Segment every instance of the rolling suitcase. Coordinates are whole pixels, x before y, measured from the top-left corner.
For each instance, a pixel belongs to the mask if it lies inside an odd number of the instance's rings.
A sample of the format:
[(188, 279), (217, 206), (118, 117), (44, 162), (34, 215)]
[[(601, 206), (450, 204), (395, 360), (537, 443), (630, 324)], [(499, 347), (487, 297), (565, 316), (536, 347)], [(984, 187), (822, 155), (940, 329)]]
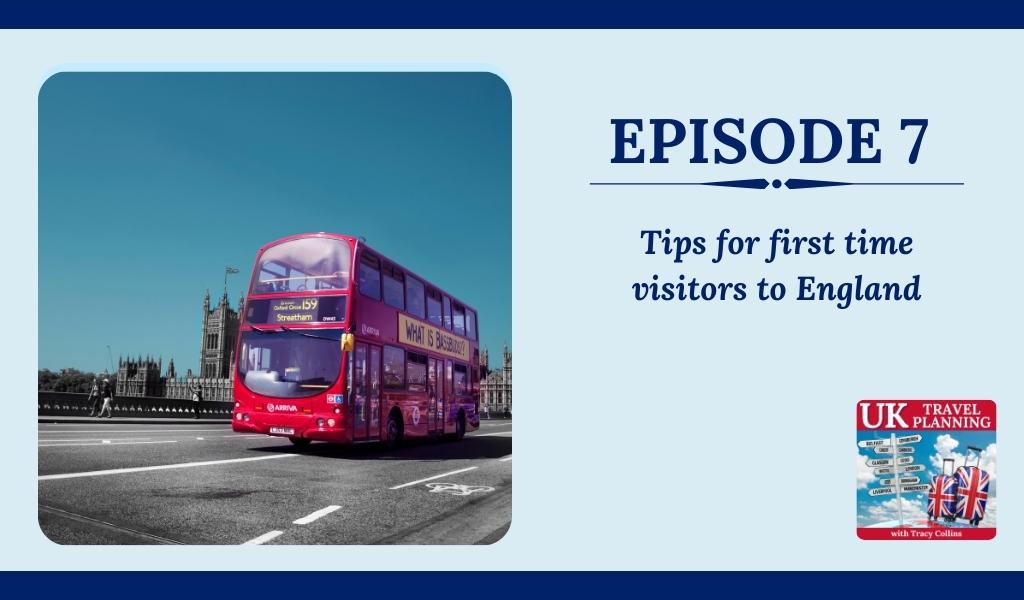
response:
[(936, 520), (954, 521), (956, 517), (957, 489), (957, 478), (954, 472), (954, 459), (943, 459), (943, 468), (941, 473), (932, 477), (931, 485), (928, 494), (928, 520)]
[[(957, 487), (957, 495), (956, 516), (964, 519), (976, 526), (984, 519), (990, 478), (988, 473), (980, 468), (980, 457), (981, 449), (968, 445), (968, 454), (965, 460), (965, 465), (959, 468), (956, 473)], [(976, 466), (967, 466), (972, 450), (976, 458)]]

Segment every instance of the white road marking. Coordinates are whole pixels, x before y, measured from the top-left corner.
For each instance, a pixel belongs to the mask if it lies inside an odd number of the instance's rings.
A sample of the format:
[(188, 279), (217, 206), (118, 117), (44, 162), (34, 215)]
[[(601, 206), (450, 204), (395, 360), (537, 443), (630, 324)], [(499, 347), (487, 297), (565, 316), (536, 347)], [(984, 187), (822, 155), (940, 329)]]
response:
[(497, 432), (480, 434), (476, 434), (472, 437), (486, 437), (491, 436), (508, 437), (512, 437), (512, 431), (506, 432)]
[(75, 430), (75, 431), (63, 429), (59, 430), (39, 430), (38, 433), (43, 434), (58, 434), (99, 433), (113, 433), (117, 434), (128, 433), (167, 433), (190, 432), (207, 432), (230, 431), (230, 428), (221, 428), (196, 429), (173, 429), (169, 430), (159, 429), (127, 430), (110, 429), (94, 430)]
[(104, 440), (100, 442), (78, 443), (58, 443), (54, 444), (50, 443), (42, 443), (38, 445), (39, 448), (60, 447), (94, 446), (117, 445), (157, 444), (174, 443), (178, 442), (175, 440), (143, 441), (131, 442), (133, 441), (125, 442), (112, 442), (108, 440)]
[[(133, 442), (153, 439), (149, 437), (143, 437), (139, 438), (133, 437), (120, 438), (112, 437), (108, 439), (96, 438), (71, 438), (63, 439), (41, 438), (37, 441), (41, 444), (53, 444), (59, 442), (95, 442), (110, 443)], [(209, 436), (213, 438), (232, 438), (239, 439), (256, 437), (267, 438), (271, 437), (261, 434), (233, 434), (235, 435), (217, 436)], [(197, 437), (194, 439), (205, 441), (206, 437)]]
[(499, 462), (503, 462), (512, 460), (512, 455), (511, 455), (498, 459)]
[[(69, 442), (99, 442), (104, 440), (101, 438), (71, 438), (67, 439), (40, 439), (39, 442), (42, 443)], [(120, 441), (137, 441), (148, 440), (152, 438), (144, 437), (146, 438), (111, 438)]]
[(293, 524), (302, 525), (308, 524), (341, 508), (340, 506), (335, 505), (331, 505), (326, 507), (294, 521)]
[(388, 489), (394, 490), (407, 487), (448, 476), (473, 470), (479, 468), (476, 466), (469, 467), (444, 473), (430, 477), (399, 485), (390, 488)]
[(266, 533), (253, 539), (246, 542), (242, 545), (260, 545), (272, 540), (277, 537), (283, 534), (283, 531), (275, 530)]
[(299, 456), (298, 454), (275, 454), (275, 455), (208, 461), (159, 465), (153, 466), (115, 469), (61, 474), (43, 475), (38, 477), (39, 481), (98, 476), (123, 474), (150, 471), (183, 468), (197, 467), (266, 460), (277, 459)]

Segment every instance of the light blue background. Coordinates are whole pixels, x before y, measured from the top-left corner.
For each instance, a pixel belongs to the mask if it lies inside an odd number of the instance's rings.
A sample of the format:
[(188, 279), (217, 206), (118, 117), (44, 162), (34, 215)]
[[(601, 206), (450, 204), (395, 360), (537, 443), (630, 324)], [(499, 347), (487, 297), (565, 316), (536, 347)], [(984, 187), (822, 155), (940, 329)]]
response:
[[(10, 322), (7, 363), (15, 379), (10, 417), (17, 424), (2, 439), (8, 483), (2, 507), (9, 520), (2, 548), (11, 568), (344, 568), (947, 569), (953, 554), (960, 569), (1021, 567), (1020, 437), (1019, 199), (1019, 64), (1024, 38), (1020, 32), (755, 32), (158, 32), (10, 32), (0, 42), (3, 53), (5, 94), (0, 100), (0, 166), (8, 216), (0, 232), (18, 280), (26, 283), (21, 318)], [(494, 546), (453, 548), (76, 548), (52, 546), (36, 529), (33, 382), (35, 363), (34, 280), (36, 90), (50, 72), (73, 65), (125, 64), (134, 69), (172, 68), (392, 68), (487, 65), (507, 81), (513, 96), (513, 335), (519, 342), (516, 360), (517, 436), (515, 513), (511, 533)], [(866, 543), (855, 537), (855, 401), (868, 397), (992, 398), (999, 404), (1000, 513), (997, 539), (978, 543)], [(766, 268), (754, 258), (712, 266), (697, 260), (683, 270), (705, 278), (754, 280), (763, 272), (786, 281), (802, 271), (839, 279), (863, 271), (881, 279), (922, 273), (923, 302), (910, 304), (864, 304), (843, 312), (826, 303), (639, 304), (631, 299), (630, 283), (651, 274), (680, 272), (667, 260), (643, 255), (638, 231), (652, 226), (713, 235), (722, 227), (762, 236), (779, 224), (800, 232), (840, 232), (865, 226), (878, 233), (914, 235), (915, 253), (906, 258), (802, 258)], [(931, 121), (919, 164), (909, 168), (898, 151), (878, 166), (692, 166), (684, 162), (661, 166), (611, 166), (611, 117), (656, 117), (880, 117), (885, 128), (878, 141), (888, 150), (903, 142), (892, 137), (900, 117), (928, 117)], [(711, 189), (593, 189), (587, 181), (619, 179), (777, 177), (964, 180), (966, 188), (850, 188), (800, 192)]]

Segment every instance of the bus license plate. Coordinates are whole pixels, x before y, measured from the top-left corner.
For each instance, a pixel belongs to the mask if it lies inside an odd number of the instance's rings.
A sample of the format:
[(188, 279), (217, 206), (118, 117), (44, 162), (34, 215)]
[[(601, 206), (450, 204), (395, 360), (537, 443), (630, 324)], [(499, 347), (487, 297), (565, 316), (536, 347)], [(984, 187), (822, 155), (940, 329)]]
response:
[(295, 432), (294, 428), (286, 427), (270, 427), (270, 433), (272, 434), (293, 435)]

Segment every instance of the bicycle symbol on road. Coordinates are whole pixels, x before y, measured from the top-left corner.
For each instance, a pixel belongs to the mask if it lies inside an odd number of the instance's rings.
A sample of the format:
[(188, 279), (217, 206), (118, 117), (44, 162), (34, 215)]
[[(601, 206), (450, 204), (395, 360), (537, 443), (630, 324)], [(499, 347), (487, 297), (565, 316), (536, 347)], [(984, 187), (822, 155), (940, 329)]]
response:
[(426, 485), (432, 493), (448, 493), (457, 496), (467, 496), (476, 493), (486, 493), (494, 491), (494, 487), (477, 485), (478, 486), (470, 486), (461, 484), (449, 483), (428, 483)]

